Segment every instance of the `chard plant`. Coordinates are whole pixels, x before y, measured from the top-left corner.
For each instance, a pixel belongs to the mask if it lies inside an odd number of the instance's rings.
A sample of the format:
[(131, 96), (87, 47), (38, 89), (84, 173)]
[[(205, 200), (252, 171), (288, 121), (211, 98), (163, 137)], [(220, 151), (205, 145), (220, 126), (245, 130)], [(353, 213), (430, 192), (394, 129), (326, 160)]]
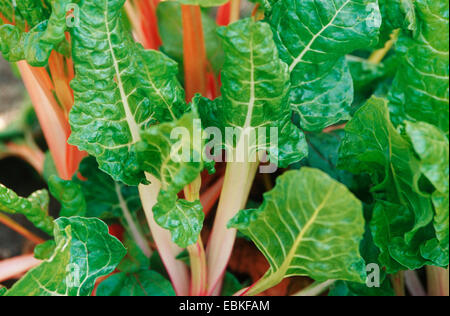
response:
[[(192, 296), (319, 295), (325, 293), (334, 296), (448, 295), (449, 233), (449, 79), (448, 0), (253, 0), (252, 12), (246, 12), (240, 0), (20, 0), (0, 0), (0, 51), (5, 59), (17, 66), (34, 108), (0, 134), (0, 155), (19, 155), (36, 168), (49, 187), (23, 198), (0, 184), (0, 221), (35, 243), (34, 254), (0, 261), (0, 283), (26, 273), (7, 288), (0, 286), (0, 296), (36, 295), (67, 296)], [(5, 214), (20, 214), (44, 233), (37, 236)], [(31, 126), (40, 125), (47, 147), (36, 145)], [(53, 218), (49, 211), (50, 196), (58, 201), (59, 210)]]

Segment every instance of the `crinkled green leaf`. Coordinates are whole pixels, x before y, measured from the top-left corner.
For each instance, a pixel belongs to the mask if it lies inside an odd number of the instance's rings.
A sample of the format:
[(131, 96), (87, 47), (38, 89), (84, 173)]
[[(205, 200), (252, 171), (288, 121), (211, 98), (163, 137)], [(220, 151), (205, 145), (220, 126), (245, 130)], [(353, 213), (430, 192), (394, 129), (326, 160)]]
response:
[(414, 214), (405, 206), (384, 201), (378, 201), (375, 206), (371, 223), (371, 229), (373, 236), (374, 242), (380, 250), (380, 254), (378, 260), (382, 267), (386, 268), (386, 273), (395, 273), (402, 270), (413, 269), (417, 269), (426, 264), (432, 263), (421, 256), (420, 249), (421, 245), (431, 237), (431, 233), (424, 236), (424, 229), (420, 230), (414, 239), (408, 243), (405, 242), (405, 233), (411, 230), (414, 226)]
[(34, 257), (37, 259), (41, 260), (45, 260), (50, 259), (55, 251), (56, 247), (55, 239), (54, 241), (53, 239), (45, 242), (41, 244), (36, 245), (36, 246), (34, 250)]
[(123, 25), (121, 10), (125, 0), (87, 0), (80, 3), (80, 22), (78, 27), (72, 28), (72, 40), (76, 77), (71, 83), (75, 96), (75, 103), (70, 115), (70, 121), (72, 132), (69, 142), (96, 157), (101, 169), (117, 180), (133, 186), (146, 181), (144, 174), (137, 161), (135, 144), (141, 140), (140, 131), (149, 125), (176, 115), (183, 112), (187, 105), (179, 99), (183, 96), (176, 78), (176, 67), (167, 57), (157, 52), (144, 52), (142, 46), (134, 42), (130, 34)]
[(380, 46), (384, 46), (385, 42), (391, 39), (391, 34), (395, 31), (393, 30), (401, 29), (409, 33), (417, 31), (417, 21), (415, 5), (413, 0), (378, 0), (380, 8), (381, 13), (383, 18), (381, 29), (381, 37)]
[(392, 117), (395, 124), (401, 124), (403, 120), (418, 121), (425, 121), (438, 127), (448, 134), (449, 128), (449, 2), (436, 0), (418, 0), (414, 1), (416, 9), (418, 22), (417, 34), (412, 38), (406, 34), (398, 42), (397, 52), (403, 57), (389, 97)]
[(87, 203), (87, 217), (97, 217), (103, 219), (122, 218), (124, 213), (122, 201), (126, 204), (129, 212), (134, 213), (142, 207), (140, 202), (139, 193), (136, 187), (131, 187), (114, 181), (110, 176), (99, 169), (96, 160), (92, 157), (86, 157), (80, 164), (79, 170), (84, 179), (80, 180), (76, 178), (74, 179), (81, 187)]
[(58, 176), (54, 175), (49, 178), (48, 184), (50, 192), (61, 204), (60, 216), (65, 217), (78, 216), (82, 217), (86, 215), (86, 201), (80, 185), (72, 181), (61, 180)]
[[(183, 31), (181, 7), (179, 3), (168, 1), (166, 2), (162, 2), (157, 6), (158, 28), (163, 44), (161, 50), (180, 64), (180, 70), (183, 71)], [(223, 49), (219, 38), (216, 32), (217, 24), (206, 11), (202, 11), (202, 24), (205, 41), (205, 46), (207, 57), (214, 71), (219, 72), (223, 64)]]
[(12, 214), (22, 214), (26, 216), (26, 218), (38, 228), (50, 235), (53, 233), (54, 226), (52, 217), (48, 215), (49, 196), (47, 191), (43, 190), (35, 192), (27, 198), (20, 197), (11, 190), (0, 184), (0, 211)]
[(191, 112), (176, 121), (161, 124), (149, 128), (141, 134), (142, 140), (138, 145), (138, 158), (143, 170), (156, 177), (161, 183), (161, 191), (158, 197), (158, 202), (153, 208), (155, 220), (160, 226), (171, 231), (173, 241), (182, 247), (195, 243), (202, 228), (204, 216), (201, 205), (198, 201), (192, 203), (178, 199), (177, 194), (187, 185), (194, 181), (204, 168), (202, 153), (203, 148), (201, 123), (195, 112)]
[(435, 192), (432, 198), (435, 208), (436, 214), (434, 220), (434, 227), (436, 232), (436, 236), (440, 246), (447, 254), (447, 261), (448, 263), (449, 249), (449, 194), (443, 194)]
[(215, 7), (224, 4), (230, 0), (172, 0), (182, 4), (189, 5), (198, 5), (204, 7)]
[(124, 257), (126, 250), (116, 238), (109, 235), (107, 225), (97, 219), (90, 219), (78, 217), (60, 218), (55, 221), (55, 237), (56, 247), (52, 257), (44, 261), (37, 267), (31, 270), (5, 294), (9, 296), (89, 296), (93, 289), (97, 278), (110, 274)]
[(369, 47), (377, 43), (381, 19), (377, 1), (373, 0), (334, 0), (326, 1), (304, 0), (280, 0), (275, 3), (270, 20), (276, 44), (280, 53), (280, 57), (288, 64), (292, 86), (290, 93), (291, 108), (301, 117), (301, 127), (307, 130), (320, 130), (330, 125), (350, 118), (350, 107), (353, 100), (353, 83), (347, 63), (344, 56), (354, 50)]
[(394, 204), (404, 205), (414, 213), (414, 227), (405, 227), (406, 243), (410, 242), (418, 230), (428, 225), (433, 220), (433, 212), (430, 198), (426, 195), (421, 193), (418, 187), (418, 182), (421, 175), (420, 164), (413, 151), (411, 146), (395, 129), (390, 121), (387, 103), (385, 99), (373, 97), (355, 113), (354, 117), (345, 128), (346, 136), (340, 149), (340, 158), (338, 166), (353, 173), (367, 173), (371, 175), (374, 186), (372, 192), (383, 195), (383, 199)]
[(147, 270), (143, 270), (133, 273), (118, 273), (111, 276), (104, 281), (100, 283), (96, 293), (97, 296), (175, 296), (175, 292), (170, 282), (162, 276), (156, 272)]
[[(225, 62), (221, 77), (222, 81), (222, 96), (210, 103), (203, 99), (199, 104), (199, 109), (204, 127), (218, 127), (226, 136), (226, 129), (231, 127), (239, 130), (236, 142), (227, 140), (225, 145), (229, 148), (237, 145), (244, 133), (255, 132), (259, 144), (250, 144), (258, 150), (268, 151), (272, 162), (278, 162), (280, 166), (284, 167), (305, 157), (307, 148), (303, 133), (291, 123), (291, 111), (287, 101), (289, 86), (289, 76), (287, 66), (279, 58), (271, 33), (270, 26), (264, 22), (255, 22), (250, 19), (245, 19), (226, 27), (220, 28), (218, 32), (223, 41), (225, 53)], [(278, 131), (278, 144), (274, 144), (270, 137), (272, 127)], [(257, 128), (267, 128), (265, 137)]]
[[(51, 52), (58, 45), (65, 40), (65, 32), (67, 28), (66, 17), (66, 6), (73, 0), (51, 0), (52, 12), (49, 19), (41, 22), (35, 26), (28, 32), (23, 31), (19, 27), (11, 25), (6, 25), (0, 26), (0, 50), (5, 58), (11, 62), (16, 62), (22, 60), (26, 60), (30, 65), (38, 67), (46, 66)], [(30, 11), (37, 12), (30, 8)], [(34, 16), (29, 18), (35, 19)]]
[(362, 204), (345, 186), (337, 182), (321, 171), (304, 167), (299, 171), (290, 171), (279, 177), (275, 189), (264, 195), (264, 204), (257, 210), (242, 211), (230, 222), (230, 226), (238, 229), (252, 239), (270, 263), (270, 269), (258, 284), (250, 290), (254, 295), (274, 286), (286, 277), (300, 275), (308, 276), (318, 281), (337, 279), (358, 282), (365, 282), (365, 266), (359, 250), (359, 246), (364, 234), (364, 222)]
[(196, 243), (201, 232), (203, 225), (204, 218), (203, 207), (199, 201), (190, 202), (182, 199), (176, 200), (171, 196), (166, 196), (161, 193), (158, 198), (158, 203), (154, 206), (153, 210), (155, 221), (162, 227), (170, 231), (172, 235), (172, 240), (179, 246), (183, 248)]
[(422, 173), (428, 178), (438, 191), (449, 194), (449, 142), (445, 134), (432, 125), (422, 122), (415, 123), (411, 122), (406, 122), (406, 132), (412, 143), (414, 150), (420, 158), (421, 168)]

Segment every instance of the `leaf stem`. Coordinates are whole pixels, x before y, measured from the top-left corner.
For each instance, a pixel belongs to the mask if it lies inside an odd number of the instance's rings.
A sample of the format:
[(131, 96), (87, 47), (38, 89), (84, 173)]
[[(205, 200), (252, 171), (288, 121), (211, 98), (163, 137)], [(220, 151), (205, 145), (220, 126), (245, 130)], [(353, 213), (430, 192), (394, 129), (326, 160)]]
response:
[(449, 296), (449, 269), (444, 269), (439, 267), (431, 266), (426, 267), (427, 272), (428, 294), (430, 296)]
[(122, 194), (120, 185), (117, 183), (115, 183), (115, 187), (116, 193), (118, 197), (120, 206), (123, 212), (124, 217), (127, 225), (125, 225), (131, 235), (138, 246), (147, 258), (151, 258), (152, 252), (146, 239), (140, 228), (136, 223), (135, 219), (134, 219)]
[(33, 254), (29, 254), (0, 261), (0, 282), (6, 281), (22, 274), (33, 268), (41, 263), (41, 261), (34, 258)]
[(8, 216), (1, 213), (0, 214), (0, 223), (1, 223), (13, 230), (19, 234), (32, 242), (37, 245), (42, 243), (46, 241), (45, 240), (39, 237), (16, 222)]
[(400, 33), (400, 29), (395, 29), (391, 35), (391, 39), (384, 44), (386, 45), (382, 48), (373, 52), (369, 58), (368, 61), (374, 64), (379, 64), (384, 58), (391, 49), (398, 39)]
[(424, 288), (418, 276), (416, 271), (408, 270), (409, 271), (405, 271), (405, 283), (408, 290), (411, 295), (420, 297), (427, 296)]
[(228, 222), (245, 206), (250, 192), (251, 186), (254, 180), (259, 163), (255, 162), (229, 162), (227, 166), (224, 183), (216, 217), (208, 245), (207, 250), (208, 274), (209, 285), (208, 294), (211, 295), (221, 283), (226, 268), (231, 255), (236, 235), (236, 230), (227, 228)]
[[(205, 296), (207, 289), (207, 271), (206, 256), (201, 236), (199, 236), (196, 244), (188, 246), (187, 249), (189, 253), (190, 258), (191, 270), (191, 285), (190, 294), (193, 296)], [(185, 197), (187, 201), (193, 202), (200, 199), (200, 191), (202, 182), (200, 174), (192, 183), (185, 187), (184, 191)]]
[(202, 21), (200, 6), (190, 5), (182, 5), (183, 41), (184, 62), (186, 99), (189, 103), (197, 92), (205, 96), (207, 95), (207, 68), (208, 64), (207, 60)]
[(391, 280), (394, 291), (397, 297), (398, 296), (402, 297), (406, 296), (405, 287), (405, 278), (404, 271), (403, 271), (398, 272), (398, 273), (391, 275)]
[(241, 0), (231, 0), (230, 17), (230, 23), (228, 24), (231, 24), (238, 21), (240, 18), (240, 12), (241, 4)]
[(189, 273), (186, 265), (181, 261), (175, 258), (183, 251), (176, 244), (172, 242), (170, 232), (159, 226), (155, 221), (153, 215), (153, 208), (156, 204), (161, 185), (160, 181), (150, 174), (146, 174), (148, 180), (152, 184), (146, 185), (140, 185), (139, 190), (142, 203), (153, 238), (161, 258), (166, 268), (177, 295), (182, 296), (187, 296), (189, 293)]

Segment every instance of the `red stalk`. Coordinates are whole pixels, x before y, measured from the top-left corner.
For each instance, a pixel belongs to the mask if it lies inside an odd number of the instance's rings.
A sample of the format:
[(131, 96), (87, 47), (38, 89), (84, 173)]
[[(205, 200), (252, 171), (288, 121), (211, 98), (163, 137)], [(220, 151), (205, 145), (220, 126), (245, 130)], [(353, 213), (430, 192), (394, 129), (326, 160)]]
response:
[(221, 6), (220, 6), (217, 13), (216, 22), (219, 26), (226, 26), (230, 24), (231, 4), (231, 2), (229, 2), (225, 4)]
[(68, 144), (67, 140), (70, 134), (70, 126), (63, 110), (54, 97), (51, 91), (52, 84), (47, 73), (44, 68), (37, 68), (29, 66), (24, 60), (17, 63), (20, 72), (26, 88), (30, 96), (42, 129), (60, 177), (66, 180), (70, 180), (78, 168), (79, 161), (84, 157), (85, 153), (79, 152), (77, 148)]
[(205, 96), (207, 96), (207, 61), (201, 15), (200, 6), (182, 5), (183, 35), (184, 62), (186, 98), (189, 103), (197, 92)]
[(159, 34), (157, 22), (156, 8), (160, 1), (161, 0), (137, 0), (137, 7), (139, 8), (139, 12), (141, 23), (141, 27), (144, 38), (143, 39), (143, 46), (147, 49), (153, 49), (157, 50), (162, 44)]

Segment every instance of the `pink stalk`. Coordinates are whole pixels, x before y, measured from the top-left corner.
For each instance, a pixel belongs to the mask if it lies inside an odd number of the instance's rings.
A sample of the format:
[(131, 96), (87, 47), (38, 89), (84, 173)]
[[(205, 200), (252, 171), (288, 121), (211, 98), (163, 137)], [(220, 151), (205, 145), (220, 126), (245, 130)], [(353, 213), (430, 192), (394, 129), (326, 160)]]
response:
[(13, 278), (19, 276), (24, 273), (40, 264), (42, 262), (36, 259), (32, 254), (27, 254), (29, 255), (24, 255), (17, 257), (0, 261), (0, 282), (2, 282)]
[(176, 244), (172, 242), (170, 232), (159, 226), (155, 221), (153, 215), (153, 208), (156, 204), (161, 185), (160, 181), (148, 173), (147, 177), (151, 184), (149, 185), (140, 185), (139, 188), (140, 195), (143, 206), (151, 232), (161, 258), (165, 266), (176, 293), (179, 296), (185, 296), (189, 295), (189, 272), (187, 266), (181, 261), (175, 258), (183, 251)]

